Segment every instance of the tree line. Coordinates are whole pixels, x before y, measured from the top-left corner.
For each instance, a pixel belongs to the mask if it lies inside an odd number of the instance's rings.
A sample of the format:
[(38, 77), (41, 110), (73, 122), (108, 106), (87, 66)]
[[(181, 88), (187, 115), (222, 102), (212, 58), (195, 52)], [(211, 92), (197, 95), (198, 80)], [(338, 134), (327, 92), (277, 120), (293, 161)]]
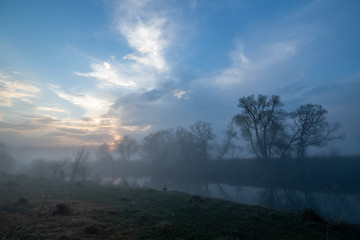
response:
[[(67, 176), (71, 181), (88, 178), (90, 171), (107, 173), (112, 172), (114, 176), (119, 169), (128, 169), (134, 160), (142, 160), (142, 166), (137, 165), (137, 170), (144, 166), (144, 162), (148, 162), (152, 172), (164, 172), (170, 169), (175, 169), (181, 172), (195, 173), (202, 169), (206, 171), (209, 163), (221, 163), (224, 159), (239, 160), (244, 150), (248, 150), (260, 162), (267, 162), (274, 159), (292, 159), (301, 164), (307, 155), (309, 147), (323, 147), (333, 140), (341, 139), (345, 136), (337, 133), (340, 127), (338, 123), (329, 123), (327, 119), (328, 111), (318, 104), (308, 104), (302, 105), (292, 112), (285, 111), (283, 103), (278, 95), (267, 96), (263, 95), (250, 95), (239, 99), (238, 103), (239, 113), (232, 118), (224, 131), (223, 142), (217, 143), (211, 122), (197, 120), (189, 129), (182, 127), (158, 130), (146, 136), (139, 142), (127, 135), (111, 144), (101, 144), (95, 156), (95, 161), (88, 161), (92, 157), (84, 146), (74, 156), (73, 162), (69, 159), (62, 159), (49, 161), (42, 159), (35, 159), (29, 169), (36, 174), (63, 178)], [(0, 152), (0, 167), (8, 168), (14, 161), (5, 150)], [(6, 147), (0, 144), (0, 150)]]
[(127, 161), (136, 154), (142, 158), (150, 160), (154, 165), (158, 166), (173, 162), (189, 163), (195, 165), (205, 166), (207, 161), (211, 159), (218, 161), (228, 158), (237, 159), (244, 146), (239, 145), (240, 134), (248, 144), (245, 148), (249, 150), (258, 160), (265, 161), (272, 159), (295, 159), (301, 162), (307, 155), (309, 147), (323, 147), (333, 140), (341, 139), (345, 136), (337, 133), (340, 127), (339, 123), (329, 123), (327, 119), (328, 111), (318, 104), (311, 103), (302, 105), (292, 112), (285, 111), (283, 103), (278, 95), (268, 96), (264, 95), (250, 96), (239, 98), (238, 106), (241, 111), (233, 117), (224, 133), (224, 141), (220, 144), (215, 142), (216, 137), (213, 131), (212, 124), (206, 121), (198, 121), (191, 126), (189, 130), (182, 127), (174, 129), (164, 129), (148, 135), (139, 143), (129, 136), (125, 136), (114, 143), (115, 149), (120, 155), (121, 161)]

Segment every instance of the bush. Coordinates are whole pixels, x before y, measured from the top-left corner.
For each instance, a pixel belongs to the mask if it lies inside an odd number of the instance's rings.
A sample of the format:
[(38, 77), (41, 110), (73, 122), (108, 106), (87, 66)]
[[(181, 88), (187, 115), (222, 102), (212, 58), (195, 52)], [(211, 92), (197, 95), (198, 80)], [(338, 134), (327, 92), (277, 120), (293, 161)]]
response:
[(53, 215), (58, 215), (67, 216), (72, 214), (72, 210), (71, 209), (67, 204), (63, 203), (60, 203), (56, 204), (54, 209), (53, 211)]
[(316, 213), (316, 211), (310, 208), (305, 208), (303, 209), (298, 212), (299, 216), (302, 221), (311, 222), (321, 222), (323, 221), (320, 216)]

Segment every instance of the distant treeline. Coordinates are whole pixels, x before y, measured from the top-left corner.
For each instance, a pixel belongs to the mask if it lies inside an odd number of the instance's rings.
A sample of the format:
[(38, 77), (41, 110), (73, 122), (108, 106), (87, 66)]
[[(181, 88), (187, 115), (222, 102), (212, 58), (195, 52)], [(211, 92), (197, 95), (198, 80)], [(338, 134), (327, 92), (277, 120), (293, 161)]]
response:
[[(102, 144), (95, 155), (91, 156), (86, 148), (82, 147), (75, 155), (74, 159), (65, 158), (61, 159), (35, 159), (24, 171), (38, 176), (65, 179), (73, 181), (107, 177), (136, 176), (169, 176), (188, 179), (197, 178), (208, 181), (243, 182), (260, 185), (265, 183), (288, 184), (309, 183), (313, 185), (328, 183), (354, 185), (355, 180), (359, 180), (359, 175), (356, 171), (360, 168), (356, 157), (307, 157), (309, 147), (324, 147), (331, 141), (345, 137), (336, 133), (340, 127), (339, 123), (332, 124), (328, 123), (326, 116), (328, 112), (321, 105), (309, 104), (302, 105), (293, 112), (286, 112), (279, 96), (252, 95), (239, 99), (238, 106), (241, 111), (232, 118), (224, 131), (223, 141), (217, 142), (217, 137), (213, 132), (212, 124), (206, 121), (197, 121), (188, 129), (181, 127), (160, 130), (149, 134), (139, 142), (127, 134), (111, 144)], [(0, 152), (3, 156), (1, 161), (2, 169), (10, 168), (14, 162), (7, 152), (5, 146), (0, 145)], [(245, 151), (253, 154), (254, 158), (244, 160)]]

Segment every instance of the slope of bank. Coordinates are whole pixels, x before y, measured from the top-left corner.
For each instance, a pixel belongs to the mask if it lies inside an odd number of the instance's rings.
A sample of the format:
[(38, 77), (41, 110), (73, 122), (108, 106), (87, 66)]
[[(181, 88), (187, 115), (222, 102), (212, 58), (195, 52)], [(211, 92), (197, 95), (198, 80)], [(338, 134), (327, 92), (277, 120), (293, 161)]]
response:
[(142, 188), (111, 187), (88, 183), (69, 183), (30, 178), (25, 176), (16, 177), (7, 175), (0, 177), (0, 239), (7, 239), (360, 239), (360, 225), (328, 223), (322, 220), (309, 208), (296, 213), (288, 213), (262, 207), (235, 203), (217, 199), (204, 198), (199, 196), (192, 196), (181, 192), (171, 191), (165, 192)]

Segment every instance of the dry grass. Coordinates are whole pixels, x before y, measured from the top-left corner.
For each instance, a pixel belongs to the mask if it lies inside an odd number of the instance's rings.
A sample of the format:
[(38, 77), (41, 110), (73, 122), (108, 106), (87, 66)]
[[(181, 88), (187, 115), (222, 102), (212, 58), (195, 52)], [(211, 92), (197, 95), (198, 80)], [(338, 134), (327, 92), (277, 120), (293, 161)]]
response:
[[(111, 239), (111, 234), (115, 234), (113, 227), (108, 227), (103, 222), (99, 221), (104, 219), (110, 212), (115, 211), (114, 208), (106, 204), (96, 204), (83, 201), (69, 201), (58, 203), (53, 200), (47, 200), (40, 214), (41, 201), (32, 202), (30, 206), (10, 205), (2, 205), (0, 213), (0, 229), (3, 234), (0, 238), (5, 239), (82, 239), (87, 235), (87, 239), (91, 239), (95, 234), (97, 238), (103, 238)], [(117, 233), (118, 236), (122, 234)]]
[(88, 184), (79, 187), (73, 184), (65, 183), (24, 180), (18, 180), (18, 188), (3, 185), (9, 179), (0, 180), (0, 240), (17, 239), (181, 239), (306, 239), (360, 239), (360, 225), (342, 225), (332, 226), (321, 220), (312, 210), (307, 209), (297, 213), (287, 213), (257, 206), (244, 205), (220, 200), (188, 195), (184, 193), (169, 191), (165, 192), (146, 189), (140, 189), (104, 187)]

